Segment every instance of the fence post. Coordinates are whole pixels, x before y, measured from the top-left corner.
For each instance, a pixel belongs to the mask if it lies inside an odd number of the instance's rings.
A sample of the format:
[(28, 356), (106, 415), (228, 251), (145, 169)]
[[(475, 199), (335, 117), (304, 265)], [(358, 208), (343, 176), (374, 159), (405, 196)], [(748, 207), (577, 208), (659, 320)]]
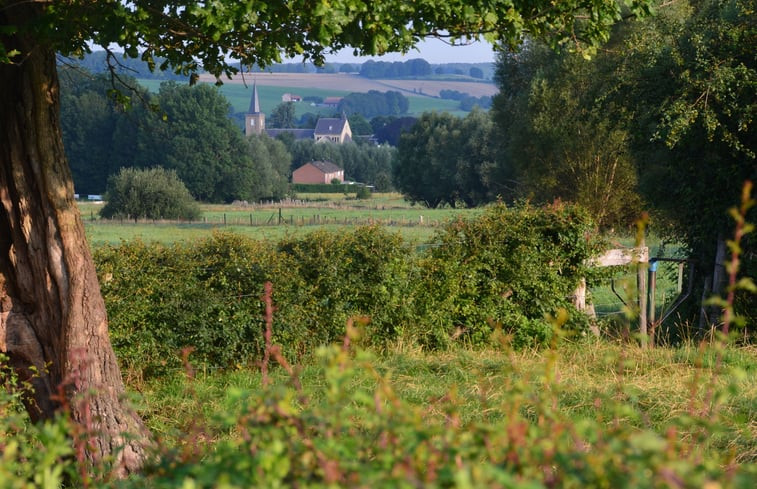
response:
[[(648, 343), (647, 328), (648, 324), (647, 317), (647, 301), (648, 297), (647, 284), (647, 279), (648, 259), (644, 260), (640, 259), (637, 264), (637, 282), (638, 298), (639, 320), (639, 329), (641, 344), (642, 348), (646, 348)], [(639, 247), (645, 247), (645, 242), (643, 237)]]
[(649, 331), (649, 342), (650, 346), (654, 346), (655, 339), (656, 319), (656, 303), (655, 299), (656, 287), (656, 275), (658, 264), (656, 260), (652, 260), (649, 264), (649, 279), (648, 283), (649, 293), (649, 311), (648, 315)]

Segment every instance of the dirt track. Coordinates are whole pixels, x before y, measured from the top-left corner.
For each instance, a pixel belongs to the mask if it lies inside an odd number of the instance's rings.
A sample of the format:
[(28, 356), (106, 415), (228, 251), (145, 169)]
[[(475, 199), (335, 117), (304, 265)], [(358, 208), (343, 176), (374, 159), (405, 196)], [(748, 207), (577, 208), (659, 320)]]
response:
[[(337, 89), (358, 92), (366, 92), (370, 90), (384, 91), (395, 90), (400, 91), (407, 95), (427, 95), (436, 97), (441, 90), (455, 90), (475, 96), (492, 95), (496, 94), (498, 90), (495, 84), (488, 83), (453, 81), (418, 80), (398, 80), (390, 79), (372, 80), (352, 74), (307, 74), (285, 73), (257, 73), (253, 74), (238, 75), (231, 80), (223, 79), (223, 83), (251, 83), (254, 79), (260, 86), (276, 86), (302, 88)], [(200, 75), (200, 81), (214, 83), (215, 79), (210, 75)]]

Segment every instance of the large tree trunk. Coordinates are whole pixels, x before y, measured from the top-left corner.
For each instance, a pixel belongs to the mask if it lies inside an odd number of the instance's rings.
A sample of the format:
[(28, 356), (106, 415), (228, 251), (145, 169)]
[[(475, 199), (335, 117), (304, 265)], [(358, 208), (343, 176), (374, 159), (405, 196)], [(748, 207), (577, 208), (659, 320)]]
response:
[[(139, 417), (127, 407), (124, 397), (125, 391), (116, 359), (109, 340), (105, 308), (83, 226), (73, 195), (72, 179), (64, 154), (59, 123), (59, 93), (55, 53), (46, 47), (36, 44), (31, 36), (17, 34), (1, 38), (6, 48), (20, 51), (16, 64), (0, 64), (0, 350), (9, 356), (13, 365), (22, 376), (33, 379), (34, 391), (26, 406), (34, 420), (49, 418), (64, 401), (71, 411), (74, 421), (95, 430), (88, 455), (94, 463), (112, 455), (116, 458), (116, 473), (123, 475), (140, 467), (144, 457), (147, 433)], [(28, 6), (0, 10), (0, 25), (22, 25), (40, 13), (31, 1)]]

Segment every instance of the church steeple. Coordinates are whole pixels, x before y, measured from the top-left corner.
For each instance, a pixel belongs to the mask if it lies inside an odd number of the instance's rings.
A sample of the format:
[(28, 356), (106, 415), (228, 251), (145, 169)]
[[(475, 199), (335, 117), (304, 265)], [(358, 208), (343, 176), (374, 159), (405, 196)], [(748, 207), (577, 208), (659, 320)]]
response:
[(260, 109), (259, 98), (256, 83), (255, 81), (253, 84), (253, 91), (248, 112), (250, 114), (256, 114), (261, 112)]
[(259, 98), (256, 83), (255, 81), (253, 84), (253, 89), (248, 112), (245, 117), (245, 135), (249, 136), (253, 134), (262, 134), (265, 129), (265, 114), (260, 109)]

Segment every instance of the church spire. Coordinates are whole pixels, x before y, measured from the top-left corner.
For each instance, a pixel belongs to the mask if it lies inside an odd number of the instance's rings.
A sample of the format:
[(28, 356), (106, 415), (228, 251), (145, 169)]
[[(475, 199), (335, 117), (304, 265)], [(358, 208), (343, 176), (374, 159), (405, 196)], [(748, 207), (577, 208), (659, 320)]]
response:
[(255, 81), (253, 84), (253, 91), (252, 96), (250, 101), (250, 105), (248, 113), (251, 114), (256, 114), (260, 113), (260, 106), (258, 93), (256, 83)]
[(253, 87), (253, 91), (250, 102), (250, 106), (248, 112), (245, 116), (245, 134), (248, 136), (255, 134), (262, 134), (265, 130), (265, 114), (261, 111), (256, 83), (254, 82)]

